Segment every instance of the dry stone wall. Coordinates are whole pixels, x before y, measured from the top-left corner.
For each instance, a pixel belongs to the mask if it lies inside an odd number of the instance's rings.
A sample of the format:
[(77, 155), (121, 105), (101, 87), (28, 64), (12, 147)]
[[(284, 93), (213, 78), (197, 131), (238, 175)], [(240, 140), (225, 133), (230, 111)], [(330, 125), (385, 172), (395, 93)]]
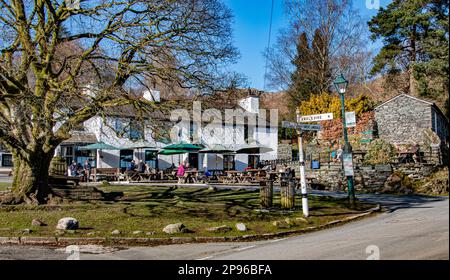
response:
[[(354, 181), (356, 190), (374, 192), (381, 190), (384, 186), (387, 180), (394, 172), (399, 171), (405, 174), (414, 181), (416, 180), (420, 180), (431, 175), (437, 167), (435, 165), (429, 164), (413, 163), (415, 164), (398, 164), (376, 165), (368, 165), (356, 164), (354, 167)], [(306, 176), (310, 186), (315, 189), (334, 191), (345, 191), (347, 186), (347, 182), (343, 171), (342, 164), (338, 162), (334, 163), (321, 164), (320, 169), (311, 169), (309, 165), (306, 168)], [(296, 171), (296, 174), (299, 174), (299, 164), (292, 164), (290, 167)]]

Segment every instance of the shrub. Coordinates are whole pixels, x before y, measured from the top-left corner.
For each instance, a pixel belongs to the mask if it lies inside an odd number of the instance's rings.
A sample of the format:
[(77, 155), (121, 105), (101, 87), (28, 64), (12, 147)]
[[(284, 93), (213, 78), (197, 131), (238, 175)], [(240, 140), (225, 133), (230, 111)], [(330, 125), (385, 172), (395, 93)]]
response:
[(390, 163), (394, 161), (396, 157), (396, 151), (395, 147), (391, 144), (381, 139), (377, 139), (369, 144), (368, 147), (367, 153), (364, 158), (364, 164), (385, 164)]
[[(333, 113), (334, 118), (337, 119), (341, 118), (341, 101), (339, 95), (335, 94), (321, 93), (323, 94), (313, 95), (307, 100), (302, 102), (299, 107), (301, 115), (309, 115), (327, 113)], [(369, 95), (365, 94), (361, 94), (353, 98), (346, 97), (345, 102), (345, 106), (346, 112), (354, 111), (359, 118), (363, 113), (373, 110), (375, 104)]]

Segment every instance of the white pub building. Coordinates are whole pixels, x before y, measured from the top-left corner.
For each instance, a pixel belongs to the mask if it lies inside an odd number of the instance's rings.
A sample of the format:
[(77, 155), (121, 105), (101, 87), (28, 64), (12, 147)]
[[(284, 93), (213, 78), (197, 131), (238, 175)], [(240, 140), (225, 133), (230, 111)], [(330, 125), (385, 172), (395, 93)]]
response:
[[(223, 121), (214, 128), (219, 128), (220, 133), (205, 133), (208, 129), (208, 122), (203, 126), (204, 119), (199, 123), (202, 123), (202, 129), (198, 130), (198, 123), (192, 121), (192, 110), (190, 116), (191, 120), (170, 119), (167, 115), (166, 120), (172, 124), (172, 141), (158, 141), (153, 138), (152, 129), (137, 122), (132, 110), (123, 110), (119, 113), (111, 112), (105, 117), (95, 117), (85, 122), (80, 130), (71, 132), (72, 137), (61, 144), (56, 151), (56, 155), (63, 157), (69, 165), (73, 161), (82, 164), (88, 159), (93, 167), (102, 168), (118, 168), (125, 169), (128, 163), (133, 159), (136, 163), (142, 160), (152, 167), (162, 170), (173, 165), (177, 166), (184, 161), (188, 161), (191, 167), (201, 170), (207, 168), (211, 170), (242, 170), (250, 165), (255, 167), (260, 160), (272, 160), (277, 158), (278, 136), (278, 119), (275, 111), (259, 110), (259, 95), (249, 95), (239, 102), (239, 108), (229, 109), (237, 115), (229, 122)], [(174, 155), (162, 155), (157, 153), (169, 145), (182, 142), (195, 144), (207, 148), (220, 144), (231, 152), (223, 154), (205, 154), (196, 152)], [(11, 153), (0, 147), (0, 169), (7, 170), (13, 167)], [(232, 152), (248, 145), (256, 145), (264, 148), (265, 153), (257, 154), (244, 154)], [(117, 149), (87, 150), (79, 149), (84, 146), (101, 142), (111, 146)], [(144, 92), (143, 98), (159, 102), (159, 91)], [(227, 118), (227, 112), (219, 111), (220, 116)], [(239, 116), (248, 121), (239, 121)], [(200, 113), (206, 113), (200, 109)]]

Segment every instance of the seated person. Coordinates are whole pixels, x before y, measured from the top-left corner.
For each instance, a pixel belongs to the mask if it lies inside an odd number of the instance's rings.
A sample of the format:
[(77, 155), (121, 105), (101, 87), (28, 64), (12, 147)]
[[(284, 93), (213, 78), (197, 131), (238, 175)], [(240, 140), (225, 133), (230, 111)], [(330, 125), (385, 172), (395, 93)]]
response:
[(144, 173), (146, 169), (144, 162), (141, 160), (139, 160), (139, 162), (137, 166), (137, 171), (140, 173)]
[(89, 160), (85, 160), (85, 162), (83, 166), (83, 180), (86, 182), (88, 182), (90, 177), (91, 172), (91, 168), (92, 168), (90, 163)]
[(133, 160), (131, 160), (129, 164), (127, 166), (127, 171), (134, 171), (136, 168), (135, 161)]
[(76, 162), (77, 161), (72, 161), (72, 163), (69, 167), (69, 172), (68, 172), (69, 174), (68, 175), (72, 177), (74, 177), (78, 176), (78, 166)]
[(186, 177), (185, 176), (185, 168), (184, 164), (180, 164), (179, 168), (178, 166), (178, 170), (176, 174), (176, 175), (178, 178), (178, 182), (180, 183), (182, 182), (182, 178)]
[(244, 169), (245, 172), (254, 168), (250, 165), (248, 166)]

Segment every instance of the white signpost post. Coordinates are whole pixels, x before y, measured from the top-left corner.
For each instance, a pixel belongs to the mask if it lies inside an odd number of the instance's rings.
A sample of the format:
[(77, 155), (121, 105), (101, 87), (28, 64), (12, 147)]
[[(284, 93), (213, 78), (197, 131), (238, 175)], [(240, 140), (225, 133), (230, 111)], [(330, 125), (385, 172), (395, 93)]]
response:
[(305, 164), (303, 151), (302, 134), (303, 131), (317, 131), (321, 130), (321, 125), (301, 124), (301, 122), (312, 122), (330, 120), (334, 118), (332, 113), (316, 115), (306, 116), (300, 116), (297, 111), (297, 123), (282, 121), (282, 128), (292, 128), (297, 130), (299, 135), (298, 140), (299, 150), (300, 172), (300, 178), (302, 198), (302, 209), (304, 217), (308, 217), (309, 215), (308, 197), (306, 181), (305, 172)]

